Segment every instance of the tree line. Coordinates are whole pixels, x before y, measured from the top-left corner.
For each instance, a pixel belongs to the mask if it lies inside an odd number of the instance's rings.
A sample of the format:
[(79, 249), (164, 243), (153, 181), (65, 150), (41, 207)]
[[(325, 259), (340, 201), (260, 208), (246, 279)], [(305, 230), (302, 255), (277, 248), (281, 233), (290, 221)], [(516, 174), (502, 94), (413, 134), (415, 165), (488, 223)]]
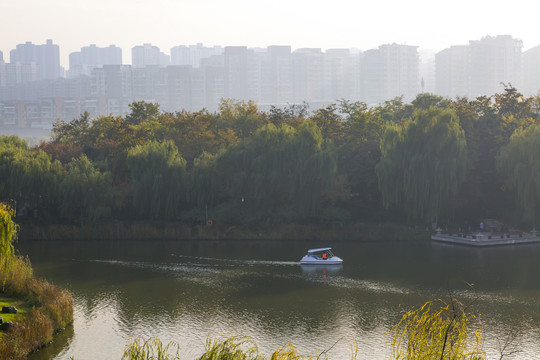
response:
[(69, 122), (56, 121), (51, 139), (33, 148), (15, 136), (0, 136), (0, 201), (11, 201), (18, 214), (45, 220), (87, 224), (111, 220), (181, 221), (198, 225), (209, 220), (228, 226), (238, 225), (251, 226), (290, 223), (329, 223), (393, 221), (460, 223), (486, 217), (512, 222), (526, 221), (529, 226), (534, 223), (540, 190), (540, 127), (540, 97), (525, 97), (510, 85), (500, 93), (471, 100), (466, 98), (449, 99), (426, 93), (420, 94), (409, 104), (398, 98), (374, 106), (343, 100), (310, 112), (306, 104), (260, 111), (254, 102), (223, 100), (218, 111), (164, 113), (153, 103), (135, 102), (130, 105), (131, 112), (124, 116), (103, 116), (93, 119), (86, 113)]

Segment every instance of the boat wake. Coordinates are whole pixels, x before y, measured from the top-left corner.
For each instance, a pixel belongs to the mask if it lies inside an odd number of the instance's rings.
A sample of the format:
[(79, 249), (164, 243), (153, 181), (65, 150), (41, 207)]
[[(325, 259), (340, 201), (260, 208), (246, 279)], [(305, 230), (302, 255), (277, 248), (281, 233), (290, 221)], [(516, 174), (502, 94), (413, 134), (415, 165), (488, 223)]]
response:
[(210, 262), (215, 262), (223, 264), (248, 265), (247, 266), (263, 265), (270, 266), (296, 266), (301, 263), (297, 261), (280, 261), (258, 260), (229, 259), (208, 257), (191, 256), (185, 255), (171, 254), (173, 257), (186, 259), (190, 260), (202, 260)]
[[(387, 282), (370, 279), (360, 279), (343, 276), (342, 266), (300, 266), (300, 262), (284, 261), (245, 260), (177, 255), (173, 257), (186, 259), (182, 262), (155, 263), (138, 261), (105, 260), (96, 259), (91, 262), (155, 271), (204, 284), (221, 287), (226, 283), (228, 287), (238, 286), (238, 279), (247, 276), (254, 276), (262, 278), (280, 278), (292, 280), (301, 280), (333, 287), (377, 294), (384, 294), (407, 295), (431, 298), (434, 292), (441, 296), (448, 295), (444, 289), (421, 289), (404, 287)], [(530, 305), (528, 301), (508, 294), (486, 291), (461, 290), (452, 292), (451, 296), (471, 302), (493, 302), (509, 305), (519, 303), (523, 305)], [(302, 272), (290, 271), (271, 271), (271, 267), (299, 267)], [(537, 301), (530, 301), (533, 305), (537, 305)], [(259, 270), (250, 268), (258, 266)]]

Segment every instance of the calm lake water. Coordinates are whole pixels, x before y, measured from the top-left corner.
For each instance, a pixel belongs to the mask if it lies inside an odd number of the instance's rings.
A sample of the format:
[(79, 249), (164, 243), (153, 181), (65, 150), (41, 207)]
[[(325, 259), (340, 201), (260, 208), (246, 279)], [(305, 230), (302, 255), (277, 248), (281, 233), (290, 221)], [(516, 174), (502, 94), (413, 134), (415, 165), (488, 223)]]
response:
[[(55, 338), (54, 344), (31, 356), (31, 360), (54, 359), (120, 359), (125, 346), (134, 338), (160, 337), (165, 342), (175, 341), (181, 348), (182, 359), (193, 359), (202, 353), (207, 337), (250, 335), (265, 355), (290, 342), (305, 353), (316, 355), (325, 350), (330, 359), (351, 359), (350, 344), (356, 344), (359, 359), (386, 359), (389, 355), (387, 331), (400, 319), (404, 309), (422, 305), (425, 301), (451, 295), (472, 306), (473, 312), (482, 314), (486, 350), (490, 359), (498, 359), (500, 346), (510, 333), (518, 333), (516, 341), (520, 352), (504, 359), (540, 359), (540, 244), (486, 248), (475, 248), (416, 242), (353, 243), (345, 241), (328, 244), (300, 242), (224, 241), (144, 241), (84, 242), (51, 241), (47, 242), (18, 242), (17, 248), (31, 259), (36, 274), (68, 289), (74, 296), (74, 324)], [(345, 259), (342, 267), (320, 267), (300, 266), (298, 262), (309, 247), (332, 246), (335, 254)]]

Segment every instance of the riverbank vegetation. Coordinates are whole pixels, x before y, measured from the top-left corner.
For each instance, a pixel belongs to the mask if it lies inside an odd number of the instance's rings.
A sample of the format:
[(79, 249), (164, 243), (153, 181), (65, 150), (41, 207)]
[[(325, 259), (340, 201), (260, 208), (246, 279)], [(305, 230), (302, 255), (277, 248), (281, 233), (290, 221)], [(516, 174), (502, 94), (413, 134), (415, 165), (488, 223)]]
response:
[(29, 260), (16, 254), (13, 243), (16, 239), (18, 227), (12, 220), (13, 210), (7, 205), (0, 203), (0, 280), (3, 284), (0, 288), (0, 301), (4, 301), (10, 305), (16, 305), (21, 311), (17, 314), (6, 317), (3, 321), (12, 321), (13, 325), (6, 332), (0, 332), (0, 359), (21, 359), (31, 352), (50, 342), (55, 331), (61, 330), (73, 321), (73, 302), (69, 293), (44, 280), (34, 278)]
[[(248, 337), (243, 336), (241, 337), (235, 337), (215, 339), (208, 338), (206, 344), (204, 353), (195, 360), (316, 360), (322, 360), (327, 358), (325, 350), (317, 355), (307, 355), (302, 353), (291, 344), (280, 348), (267, 357), (259, 353), (259, 349), (253, 340)], [(163, 344), (159, 338), (153, 338), (144, 342), (140, 339), (136, 339), (132, 343), (127, 345), (123, 355), (122, 360), (181, 360), (180, 348), (176, 343)], [(351, 349), (351, 360), (355, 360), (357, 354), (356, 349)]]
[[(349, 229), (361, 224), (400, 223), (423, 228), (434, 222), (447, 226), (479, 223), (480, 218), (495, 218), (509, 224), (531, 228), (537, 216), (534, 210), (540, 195), (536, 157), (540, 156), (535, 130), (540, 116), (540, 97), (525, 97), (508, 85), (498, 94), (471, 99), (461, 98), (453, 100), (430, 94), (420, 94), (409, 104), (397, 98), (373, 107), (360, 102), (341, 101), (312, 111), (302, 104), (262, 111), (254, 104), (224, 99), (218, 112), (162, 112), (157, 104), (138, 102), (131, 104), (131, 112), (124, 116), (104, 116), (93, 119), (86, 113), (71, 121), (54, 123), (51, 140), (31, 148), (18, 137), (0, 137), (0, 200), (12, 200), (20, 221), (30, 221), (33, 230), (21, 234), (25, 238), (52, 236), (57, 232), (80, 231), (92, 237), (92, 232), (129, 238), (135, 231), (130, 223), (137, 222), (161, 234), (160, 224), (172, 229), (178, 223), (182, 235), (199, 237), (206, 231), (210, 238), (223, 237), (233, 229), (237, 234), (262, 234), (273, 228), (278, 237), (285, 238), (290, 225), (332, 229), (336, 237), (350, 236)], [(353, 232), (351, 239), (365, 238)]]
[[(446, 301), (441, 300), (429, 301), (422, 306), (405, 312), (400, 320), (387, 334), (390, 347), (390, 359), (401, 359), (405, 360), (422, 359), (482, 360), (487, 358), (483, 349), (482, 326), (479, 316), (471, 312), (470, 308), (453, 298)], [(304, 354), (290, 344), (275, 351), (267, 357), (260, 353), (258, 347), (250, 337), (232, 337), (215, 339), (208, 338), (204, 352), (197, 360), (221, 360), (225, 359), (236, 360), (321, 360), (328, 359), (328, 354), (332, 349), (319, 351), (315, 354)], [(122, 360), (167, 360), (180, 359), (181, 348), (175, 343), (164, 345), (159, 339), (155, 338), (144, 342), (139, 338), (126, 346)], [(350, 360), (356, 359), (359, 351), (355, 346), (351, 346)], [(507, 355), (506, 347), (501, 350), (500, 359)]]

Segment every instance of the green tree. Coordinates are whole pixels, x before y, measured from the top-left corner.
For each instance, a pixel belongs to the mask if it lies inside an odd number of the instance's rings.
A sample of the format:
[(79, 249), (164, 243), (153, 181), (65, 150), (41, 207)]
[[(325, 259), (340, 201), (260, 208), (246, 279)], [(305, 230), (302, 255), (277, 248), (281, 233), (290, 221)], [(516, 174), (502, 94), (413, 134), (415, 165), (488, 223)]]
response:
[(324, 143), (319, 128), (313, 123), (307, 120), (298, 131), (286, 124), (278, 128), (271, 124), (267, 124), (257, 131), (254, 136), (231, 146), (216, 159), (217, 172), (222, 176), (222, 184), (226, 197), (222, 204), (223, 214), (228, 216), (227, 221), (252, 221), (289, 219), (297, 219), (301, 220), (317, 218), (321, 213), (324, 194), (329, 188), (337, 169), (336, 153), (333, 147)]
[(178, 217), (180, 213), (185, 191), (184, 176), (187, 161), (179, 154), (178, 150), (172, 141), (159, 142), (155, 141), (150, 141), (145, 144), (134, 147), (128, 151), (127, 164), (133, 180), (134, 194), (134, 204), (140, 215), (154, 219), (172, 219)]
[(512, 136), (510, 142), (503, 147), (497, 159), (497, 168), (500, 174), (504, 177), (507, 188), (514, 191), (518, 201), (521, 205), (526, 219), (531, 220), (535, 223), (537, 202), (540, 198), (540, 126), (539, 124), (516, 130)]
[(11, 200), (15, 202), (17, 211), (25, 207), (29, 210), (37, 210), (42, 215), (52, 211), (57, 201), (56, 197), (58, 184), (63, 174), (61, 164), (57, 161), (52, 162), (50, 156), (43, 151), (38, 149), (37, 150), (29, 149), (25, 142), (14, 136), (0, 136), (0, 177), (2, 180), (0, 183), (0, 200), (4, 201)]
[(259, 112), (256, 104), (252, 101), (245, 102), (243, 101), (237, 101), (229, 99), (227, 100), (222, 99), (219, 108), (219, 114), (221, 121), (233, 130), (241, 140), (251, 136), (262, 126), (267, 123), (267, 119)]
[(60, 120), (55, 122), (53, 125), (52, 134), (52, 138), (54, 142), (64, 142), (72, 143), (79, 146), (83, 147), (88, 145), (88, 140), (87, 136), (91, 123), (90, 115), (88, 112), (84, 112), (77, 118), (68, 123)]
[(402, 207), (410, 217), (427, 221), (438, 220), (442, 210), (457, 192), (460, 186), (465, 179), (467, 171), (467, 153), (464, 133), (459, 124), (459, 120), (452, 110), (431, 107), (427, 110), (416, 110), (412, 119), (406, 122), (403, 127), (395, 124), (390, 124), (385, 131), (381, 144), (382, 158), (376, 169), (384, 206), (396, 205)]
[(426, 110), (433, 106), (433, 107), (446, 108), (450, 107), (452, 102), (448, 99), (441, 96), (429, 93), (420, 93), (416, 97), (411, 103), (414, 109), (422, 109)]
[(150, 121), (156, 119), (160, 116), (160, 111), (158, 103), (152, 103), (143, 101), (133, 102), (133, 103), (129, 105), (131, 111), (125, 118), (126, 122), (133, 125), (138, 125), (144, 122)]
[(378, 182), (375, 172), (375, 166), (380, 160), (381, 154), (379, 145), (383, 134), (386, 122), (380, 114), (380, 108), (371, 108), (363, 103), (342, 101), (339, 106), (339, 112), (345, 115), (344, 122), (345, 142), (338, 148), (339, 160), (338, 174), (346, 177), (349, 188), (349, 193), (354, 196), (347, 196), (348, 204), (354, 211), (360, 211), (361, 216), (379, 216), (377, 209), (381, 209), (380, 193), (378, 187)]
[(94, 167), (90, 160), (84, 154), (81, 157), (72, 161), (68, 166), (66, 175), (60, 184), (61, 204), (61, 214), (64, 218), (77, 221), (82, 225), (87, 221), (94, 222), (106, 218), (110, 218), (113, 208), (116, 207), (117, 197), (112, 186), (112, 175), (108, 172), (102, 172)]
[(337, 113), (338, 107), (335, 103), (322, 108), (318, 109), (309, 119), (316, 124), (319, 128), (324, 139), (333, 141), (335, 145), (339, 146), (343, 143), (345, 136), (345, 131), (344, 122), (341, 116)]

